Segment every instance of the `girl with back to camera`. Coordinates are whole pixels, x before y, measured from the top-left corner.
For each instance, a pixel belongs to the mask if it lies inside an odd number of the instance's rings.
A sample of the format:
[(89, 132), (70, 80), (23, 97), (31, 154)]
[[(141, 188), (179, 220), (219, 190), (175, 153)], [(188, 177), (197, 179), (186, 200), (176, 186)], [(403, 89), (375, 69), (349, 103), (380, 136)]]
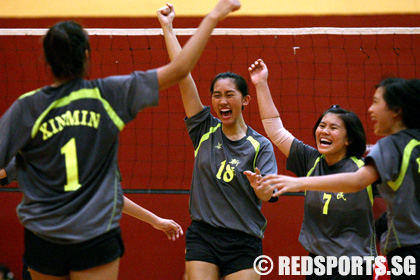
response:
[[(366, 158), (366, 165), (354, 173), (348, 173), (310, 178), (296, 178), (279, 175), (270, 175), (262, 179), (258, 188), (278, 188), (277, 196), (287, 192), (293, 192), (306, 190), (319, 191), (332, 191), (355, 192), (365, 189), (367, 185), (375, 183), (380, 194), (387, 204), (387, 229), (381, 237), (381, 250), (387, 257), (392, 279), (418, 279), (420, 272), (420, 109), (420, 79), (407, 80), (396, 78), (382, 80), (377, 87), (373, 98), (373, 102), (368, 111), (375, 123), (374, 131), (376, 135), (386, 136), (376, 143)], [(402, 272), (401, 276), (393, 272)]]
[[(299, 177), (308, 176), (314, 176), (357, 171), (363, 164), (361, 158), (365, 151), (366, 145), (366, 138), (363, 126), (356, 114), (334, 105), (320, 116), (313, 128), (313, 134), (315, 138), (317, 149), (309, 146), (300, 141), (284, 128), (278, 112), (272, 99), (268, 85), (268, 68), (260, 58), (249, 69), (251, 79), (256, 89), (260, 115), (266, 132), (271, 140), (287, 158), (287, 169), (293, 172)], [(370, 185), (367, 189), (353, 194), (343, 194), (339, 188), (334, 192), (305, 192), (304, 217), (299, 237), (299, 241), (312, 257), (321, 256), (333, 256), (337, 257), (346, 256), (376, 256), (373, 208), (373, 195)], [(360, 279), (370, 279), (373, 277), (364, 273), (360, 275), (340, 276), (336, 267), (331, 276), (308, 275), (305, 279)], [(251, 180), (255, 180), (256, 174), (249, 172), (245, 172)], [(269, 185), (262, 189), (274, 190)]]
[(54, 80), (52, 84), (21, 96), (7, 111), (0, 120), (0, 170), (16, 155), (17, 176), (24, 197), (17, 209), (19, 218), (25, 229), (25, 242), (24, 263), (29, 267), (33, 280), (44, 279), (58, 280), (75, 279), (117, 279), (119, 262), (124, 250), (119, 227), (123, 197), (117, 171), (118, 136), (125, 124), (134, 119), (137, 113), (146, 107), (158, 105), (158, 91), (177, 83), (193, 69), (215, 25), (232, 11), (239, 9), (240, 3), (235, 0), (221, 0), (204, 19), (183, 50), (172, 62), (162, 67), (145, 72), (137, 71), (125, 76), (115, 76), (89, 81), (84, 78), (90, 52), (89, 38), (85, 30), (77, 23), (70, 21), (60, 22), (49, 29), (43, 40), (45, 58), (52, 71)]
[[(255, 191), (242, 171), (259, 168), (264, 175), (278, 170), (271, 142), (246, 125), (241, 111), (250, 101), (247, 83), (241, 76), (229, 72), (217, 74), (210, 87), (212, 106), (218, 118), (211, 116), (210, 107), (202, 105), (195, 83), (190, 75), (179, 84), (186, 115), (186, 125), (195, 150), (195, 159), (190, 198), (190, 213), (192, 222), (186, 234), (186, 270), (188, 280), (216, 280), (223, 276), (225, 280), (241, 279), (241, 280), (261, 278), (253, 269), (254, 260), (262, 254), (262, 238), (267, 222), (260, 210), (262, 201), (270, 201), (273, 192)], [(175, 13), (172, 4), (166, 6), (158, 10), (158, 18), (161, 24), (170, 58), (174, 59), (181, 49), (172, 26)]]

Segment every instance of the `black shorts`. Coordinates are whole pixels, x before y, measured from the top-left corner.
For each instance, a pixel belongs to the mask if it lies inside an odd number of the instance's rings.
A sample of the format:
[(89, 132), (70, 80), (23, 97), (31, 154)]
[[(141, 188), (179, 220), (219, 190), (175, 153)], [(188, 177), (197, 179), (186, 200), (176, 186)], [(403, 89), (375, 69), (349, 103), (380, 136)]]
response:
[(254, 261), (258, 256), (262, 255), (262, 240), (258, 238), (240, 231), (222, 228), (217, 228), (202, 222), (193, 221), (189, 227), (186, 234), (186, 261), (201, 261), (211, 263), (217, 265), (220, 270), (221, 277), (245, 269), (253, 268)]
[(55, 276), (64, 276), (69, 275), (70, 271), (79, 271), (84, 270), (112, 262), (120, 257), (124, 254), (124, 247), (120, 229), (117, 228), (100, 236), (84, 242), (73, 244), (59, 244), (47, 241), (43, 239), (26, 229), (24, 233), (25, 250), (23, 258), (24, 264), (35, 271), (45, 274)]

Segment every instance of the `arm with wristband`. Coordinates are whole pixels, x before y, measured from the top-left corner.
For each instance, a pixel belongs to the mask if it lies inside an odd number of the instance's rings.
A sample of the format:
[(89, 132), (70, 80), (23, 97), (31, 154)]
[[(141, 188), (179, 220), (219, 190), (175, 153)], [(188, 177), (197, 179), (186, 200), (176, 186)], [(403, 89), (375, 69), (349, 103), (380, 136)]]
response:
[(264, 62), (260, 58), (248, 68), (250, 74), (251, 80), (255, 87), (256, 88), (258, 104), (261, 118), (264, 126), (265, 131), (270, 139), (280, 150), (288, 158), (289, 153), (294, 137), (289, 131), (285, 129), (282, 122), (278, 111), (273, 101), (268, 84), (268, 69)]

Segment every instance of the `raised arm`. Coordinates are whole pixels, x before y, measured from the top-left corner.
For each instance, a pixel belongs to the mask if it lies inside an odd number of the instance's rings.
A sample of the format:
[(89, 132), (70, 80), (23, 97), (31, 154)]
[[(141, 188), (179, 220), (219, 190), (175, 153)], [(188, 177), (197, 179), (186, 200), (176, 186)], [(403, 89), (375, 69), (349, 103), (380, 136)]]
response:
[[(173, 27), (172, 23), (175, 16), (175, 12), (174, 8), (172, 4), (167, 3), (166, 5), (157, 11), (157, 15), (163, 31), (166, 44), (169, 56), (172, 61), (180, 53), (182, 49), (176, 37)], [(180, 91), (186, 114), (188, 118), (198, 113), (203, 110), (203, 106), (199, 97), (198, 91), (190, 72), (187, 77), (179, 82)]]
[(219, 21), (220, 21), (231, 12), (240, 9), (240, 2), (237, 0), (220, 0), (216, 6), (203, 20), (199, 26), (195, 34), (189, 39), (187, 43), (178, 55), (176, 55), (170, 63), (157, 69), (157, 72), (159, 84), (159, 89), (165, 89), (177, 83), (184, 78), (191, 72), (198, 60), (213, 30)]
[(138, 205), (126, 197), (124, 195), (124, 200), (123, 213), (127, 214), (135, 218), (145, 222), (151, 225), (155, 228), (164, 232), (170, 240), (176, 240), (179, 236), (183, 234), (181, 226), (172, 220), (164, 219), (159, 217), (153, 213), (142, 207)]
[(262, 59), (258, 59), (248, 68), (252, 83), (253, 83), (256, 89), (258, 104), (261, 118), (266, 132), (271, 141), (276, 145), (285, 156), (288, 157), (294, 137), (291, 133), (284, 128), (278, 111), (273, 101), (268, 84), (268, 69)]

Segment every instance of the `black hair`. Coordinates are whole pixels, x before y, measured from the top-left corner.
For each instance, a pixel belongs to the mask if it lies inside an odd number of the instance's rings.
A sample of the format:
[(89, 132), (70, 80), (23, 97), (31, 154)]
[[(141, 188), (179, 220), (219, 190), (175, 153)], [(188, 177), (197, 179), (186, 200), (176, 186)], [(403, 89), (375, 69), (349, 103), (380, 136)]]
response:
[(364, 128), (358, 116), (353, 112), (341, 108), (337, 105), (334, 105), (323, 113), (321, 115), (313, 128), (313, 134), (316, 140), (316, 131), (321, 121), (325, 115), (329, 113), (336, 114), (343, 122), (345, 126), (346, 130), (346, 135), (348, 139), (349, 144), (347, 148), (346, 157), (354, 156), (358, 158), (362, 157), (366, 150), (366, 136)]
[(73, 21), (63, 21), (52, 26), (44, 37), (43, 42), (44, 54), (46, 61), (50, 66), (54, 76), (59, 79), (69, 80), (79, 78), (83, 78), (86, 73), (87, 61), (86, 50), (90, 52), (90, 47), (89, 38), (87, 33), (80, 24)]
[(376, 86), (377, 88), (382, 87), (384, 90), (383, 97), (387, 105), (392, 111), (397, 112), (401, 111), (402, 119), (404, 125), (408, 128), (420, 128), (420, 80), (415, 79), (409, 80), (398, 78), (387, 78), (381, 82)]
[(243, 97), (247, 96), (249, 93), (248, 89), (248, 85), (244, 78), (241, 76), (237, 74), (230, 72), (223, 72), (225, 73), (220, 73), (214, 78), (210, 87), (210, 93), (213, 94), (214, 86), (216, 82), (220, 79), (232, 79), (236, 85), (237, 89), (242, 93)]

